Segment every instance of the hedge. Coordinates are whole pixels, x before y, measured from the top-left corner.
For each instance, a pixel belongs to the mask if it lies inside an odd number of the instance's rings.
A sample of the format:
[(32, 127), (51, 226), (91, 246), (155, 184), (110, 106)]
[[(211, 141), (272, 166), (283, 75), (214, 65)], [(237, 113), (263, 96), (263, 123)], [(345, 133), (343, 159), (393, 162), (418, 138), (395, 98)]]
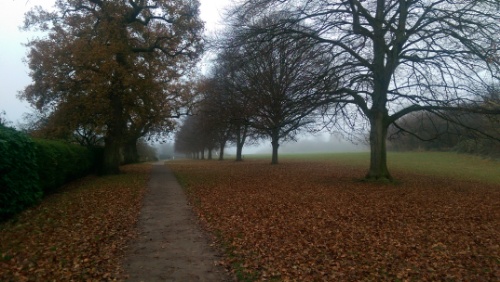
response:
[(38, 174), (42, 190), (46, 195), (54, 192), (65, 183), (86, 175), (90, 172), (93, 167), (95, 157), (90, 150), (81, 146), (58, 141), (35, 139), (35, 145), (36, 159), (38, 166)]
[(8, 127), (0, 126), (0, 221), (4, 220), (39, 201), (43, 196), (54, 192), (65, 183), (86, 175), (94, 169), (98, 157), (95, 150), (91, 150), (84, 147), (59, 141), (37, 139), (33, 140), (26, 135)]
[(42, 192), (38, 175), (35, 148), (33, 141), (27, 136), (11, 128), (0, 125), (0, 220), (3, 220), (36, 203), (42, 198)]

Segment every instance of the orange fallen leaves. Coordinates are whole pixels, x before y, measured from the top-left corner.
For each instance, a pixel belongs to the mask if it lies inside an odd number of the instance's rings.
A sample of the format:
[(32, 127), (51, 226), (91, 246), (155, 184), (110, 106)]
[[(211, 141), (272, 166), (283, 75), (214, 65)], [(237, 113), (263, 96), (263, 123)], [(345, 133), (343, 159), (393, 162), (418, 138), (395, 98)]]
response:
[(88, 177), (68, 185), (58, 193), (47, 197), (41, 204), (22, 213), (17, 219), (0, 225), (0, 281), (87, 281), (118, 280), (122, 279), (121, 262), (126, 242), (135, 235), (134, 230), (150, 170), (150, 165), (131, 165), (123, 167), (125, 174), (100, 178)]
[(285, 281), (371, 281), (421, 280), (500, 281), (500, 186), (400, 173), (401, 184), (378, 184), (361, 182), (354, 179), (364, 172), (324, 162), (287, 161), (277, 166), (269, 166), (266, 161), (224, 162), (177, 161), (168, 164), (187, 188), (190, 199), (202, 220), (206, 222), (209, 229), (219, 235), (229, 254), (223, 263), (237, 265), (260, 280), (279, 279)]

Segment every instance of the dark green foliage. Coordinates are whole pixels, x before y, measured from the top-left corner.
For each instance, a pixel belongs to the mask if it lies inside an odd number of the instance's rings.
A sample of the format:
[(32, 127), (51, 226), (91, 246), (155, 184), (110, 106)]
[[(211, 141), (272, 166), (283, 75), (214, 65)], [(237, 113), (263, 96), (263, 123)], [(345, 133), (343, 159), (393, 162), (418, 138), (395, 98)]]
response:
[(39, 139), (35, 140), (36, 152), (36, 159), (39, 167), (38, 172), (42, 189), (45, 194), (53, 192), (63, 184), (67, 182), (83, 176), (87, 174), (92, 170), (95, 158), (92, 151), (84, 147), (78, 145), (70, 144), (60, 141), (44, 140)]
[(460, 153), (465, 153), (478, 155), (485, 156), (492, 158), (500, 158), (500, 143), (498, 140), (486, 139), (475, 139), (472, 138), (468, 139), (464, 139), (459, 141), (453, 149)]
[(70, 144), (60, 141), (43, 140), (39, 139), (33, 141), (28, 136), (11, 128), (0, 125), (0, 222), (21, 211), (25, 208), (38, 202), (44, 194), (52, 193), (65, 183), (83, 176), (87, 174), (93, 170), (99, 154), (99, 150), (92, 150), (78, 145)]
[(98, 174), (99, 175), (103, 175), (104, 173), (103, 169), (104, 155), (104, 147), (91, 147), (89, 150), (91, 151), (93, 159), (93, 172)]
[(38, 179), (37, 166), (35, 150), (35, 146), (28, 136), (11, 128), (0, 125), (0, 221), (5, 219), (31, 205), (39, 201), (42, 196), (42, 191)]

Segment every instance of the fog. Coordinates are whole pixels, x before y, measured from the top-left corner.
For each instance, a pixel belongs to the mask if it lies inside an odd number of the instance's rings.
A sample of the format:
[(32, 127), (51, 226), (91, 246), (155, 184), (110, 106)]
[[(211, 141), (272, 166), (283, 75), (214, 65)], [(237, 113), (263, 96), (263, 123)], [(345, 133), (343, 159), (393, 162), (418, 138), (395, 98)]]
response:
[[(335, 135), (323, 134), (315, 136), (308, 135), (300, 136), (297, 141), (290, 141), (281, 144), (279, 148), (279, 154), (289, 154), (312, 153), (322, 153), (327, 152), (331, 153), (346, 152), (361, 152), (368, 151), (369, 148), (363, 144), (354, 144)], [(243, 150), (243, 155), (252, 154), (272, 154), (272, 149), (270, 140), (262, 140), (259, 145), (249, 146), (245, 146)], [(227, 154), (235, 154), (235, 148), (231, 147), (227, 148)]]
[[(317, 136), (307, 135), (300, 136), (297, 141), (286, 142), (279, 147), (279, 154), (322, 153), (362, 152), (366, 152), (370, 149), (366, 145), (362, 144), (357, 145), (353, 143), (335, 135), (323, 134)], [(259, 145), (246, 145), (243, 149), (243, 155), (260, 154), (272, 154), (272, 148), (269, 140), (261, 140)], [(174, 144), (171, 141), (164, 144), (153, 144), (156, 150), (160, 159), (168, 159), (174, 156)], [(231, 159), (236, 153), (236, 149), (234, 146), (230, 146), (225, 149), (225, 159)], [(216, 158), (218, 151), (214, 150), (214, 158)], [(178, 157), (183, 157), (183, 154), (175, 154)]]

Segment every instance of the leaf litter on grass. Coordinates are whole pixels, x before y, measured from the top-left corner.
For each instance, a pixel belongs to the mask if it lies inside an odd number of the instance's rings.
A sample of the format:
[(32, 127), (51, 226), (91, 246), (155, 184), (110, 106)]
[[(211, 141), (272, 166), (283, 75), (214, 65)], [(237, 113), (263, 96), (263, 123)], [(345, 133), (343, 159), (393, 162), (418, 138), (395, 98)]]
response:
[(325, 162), (286, 161), (277, 166), (271, 166), (264, 161), (223, 162), (169, 161), (169, 166), (187, 187), (189, 197), (199, 216), (214, 233), (218, 234), (228, 253), (224, 262), (228, 266), (233, 265), (233, 271), (244, 272), (258, 280), (335, 281), (433, 281), (437, 280), (456, 281), (500, 281), (500, 186), (404, 173), (398, 173), (399, 184), (382, 184), (361, 182), (356, 180), (365, 171)]
[(123, 174), (103, 177), (90, 176), (66, 185), (57, 193), (46, 197), (39, 205), (29, 209), (19, 215), (13, 220), (0, 224), (0, 281), (99, 281), (122, 280), (123, 274), (120, 266), (126, 242), (135, 235), (135, 226), (149, 175), (151, 165), (130, 165), (122, 167)]

